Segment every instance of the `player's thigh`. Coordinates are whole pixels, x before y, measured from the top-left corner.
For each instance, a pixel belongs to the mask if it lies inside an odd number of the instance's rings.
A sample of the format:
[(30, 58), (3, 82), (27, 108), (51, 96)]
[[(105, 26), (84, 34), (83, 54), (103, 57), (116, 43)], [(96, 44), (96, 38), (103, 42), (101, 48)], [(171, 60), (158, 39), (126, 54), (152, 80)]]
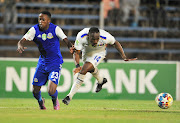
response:
[(45, 85), (48, 79), (48, 74), (42, 71), (37, 68), (34, 75), (32, 84), (35, 86), (40, 86)]
[(85, 75), (87, 72), (94, 71), (94, 66), (90, 61), (89, 63), (88, 61), (84, 63), (80, 72), (80, 74), (81, 74)]
[(52, 70), (49, 74), (49, 75), (48, 79), (57, 85), (58, 85), (59, 80), (61, 75), (61, 68), (59, 68)]
[(41, 72), (36, 72), (34, 76), (32, 84), (36, 86), (40, 86), (45, 85), (48, 79), (48, 75)]

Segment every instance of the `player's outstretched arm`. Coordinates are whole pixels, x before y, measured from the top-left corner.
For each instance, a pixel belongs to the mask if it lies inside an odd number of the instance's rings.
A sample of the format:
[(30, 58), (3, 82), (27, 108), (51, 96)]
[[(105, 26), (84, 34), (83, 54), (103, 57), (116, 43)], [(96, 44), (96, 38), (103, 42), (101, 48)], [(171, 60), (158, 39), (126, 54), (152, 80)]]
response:
[(127, 58), (121, 45), (118, 41), (115, 41), (114, 46), (118, 51), (121, 55), (121, 57), (122, 57), (124, 61), (130, 61), (137, 60), (137, 58), (133, 58), (129, 59)]
[(66, 43), (66, 44), (69, 49), (69, 51), (72, 55), (75, 51), (75, 49), (73, 44), (66, 38), (62, 40)]
[(124, 59), (124, 61), (133, 61), (138, 59), (136, 58), (132, 58), (128, 59)]
[(17, 47), (18, 45), (17, 52), (19, 53), (21, 53), (25, 50), (23, 49), (27, 49), (27, 47), (24, 47), (24, 43), (26, 40), (27, 39), (23, 38), (19, 41), (18, 40)]

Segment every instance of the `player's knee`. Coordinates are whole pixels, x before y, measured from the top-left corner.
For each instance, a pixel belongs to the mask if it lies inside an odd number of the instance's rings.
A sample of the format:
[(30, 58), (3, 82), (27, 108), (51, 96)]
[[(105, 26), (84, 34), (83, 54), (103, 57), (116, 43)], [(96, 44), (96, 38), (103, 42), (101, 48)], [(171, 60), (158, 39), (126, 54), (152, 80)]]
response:
[(97, 67), (95, 67), (91, 73), (93, 74), (97, 74), (99, 72)]
[(80, 71), (80, 74), (85, 75), (88, 71), (83, 69)]
[(95, 69), (93, 69), (87, 72), (94, 73)]
[(33, 90), (33, 94), (38, 93), (39, 93), (39, 90)]
[(56, 91), (56, 88), (50, 88), (49, 90), (48, 88), (48, 93), (49, 95), (53, 95)]
[(35, 94), (35, 93), (39, 93), (40, 89), (40, 87), (34, 87), (32, 92)]

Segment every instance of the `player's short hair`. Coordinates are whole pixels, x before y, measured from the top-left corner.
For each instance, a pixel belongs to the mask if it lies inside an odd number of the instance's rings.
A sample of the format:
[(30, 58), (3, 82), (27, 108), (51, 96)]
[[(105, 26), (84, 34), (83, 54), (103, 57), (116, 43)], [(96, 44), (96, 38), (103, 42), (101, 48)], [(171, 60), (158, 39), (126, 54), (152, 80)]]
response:
[(99, 33), (99, 29), (96, 27), (92, 27), (89, 29), (89, 33)]
[(39, 13), (42, 14), (46, 14), (51, 20), (51, 13), (48, 11), (43, 11)]

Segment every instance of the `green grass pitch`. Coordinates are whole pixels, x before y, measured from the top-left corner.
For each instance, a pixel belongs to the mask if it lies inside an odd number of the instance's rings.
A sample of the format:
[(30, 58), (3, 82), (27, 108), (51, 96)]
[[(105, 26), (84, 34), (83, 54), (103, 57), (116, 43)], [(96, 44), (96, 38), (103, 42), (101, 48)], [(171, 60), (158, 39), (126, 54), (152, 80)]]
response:
[(52, 103), (50, 99), (46, 99), (46, 103), (45, 103), (47, 110), (39, 110), (39, 108), (36, 99), (0, 99), (0, 123), (125, 123), (142, 123), (140, 122), (149, 123), (180, 123), (180, 101), (174, 101), (172, 107), (168, 109), (160, 109), (156, 104), (154, 100), (149, 101), (141, 100), (140, 101), (136, 100), (79, 100), (75, 99), (71, 101), (71, 102), (68, 106), (63, 104), (59, 98), (61, 109), (57, 111), (53, 110)]

